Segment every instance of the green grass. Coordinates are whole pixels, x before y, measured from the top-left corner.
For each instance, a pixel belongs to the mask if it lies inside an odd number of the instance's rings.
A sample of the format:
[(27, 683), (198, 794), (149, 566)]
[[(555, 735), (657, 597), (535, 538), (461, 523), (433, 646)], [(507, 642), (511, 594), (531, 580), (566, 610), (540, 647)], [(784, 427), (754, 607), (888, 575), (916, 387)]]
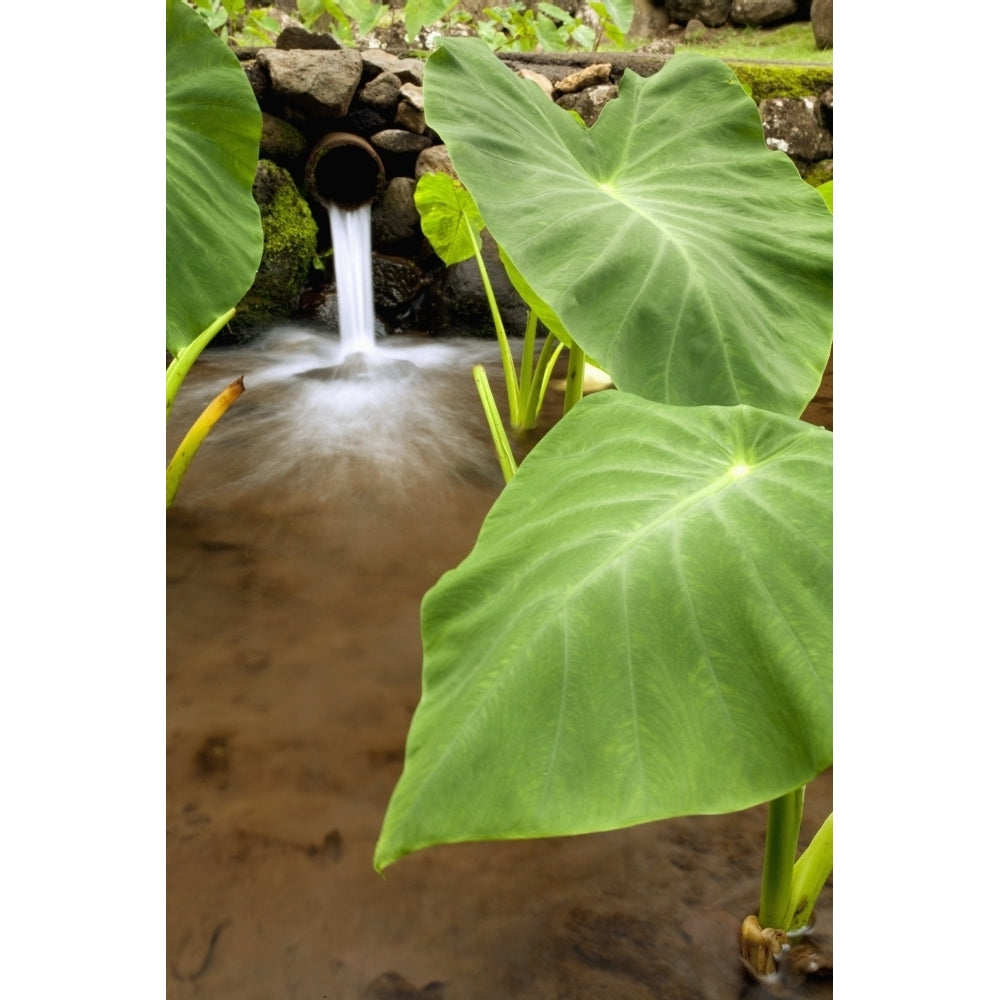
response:
[(804, 22), (788, 24), (772, 29), (727, 27), (718, 29), (707, 29), (704, 39), (696, 43), (675, 42), (675, 52), (688, 51), (702, 53), (729, 61), (752, 60), (817, 63), (833, 66), (833, 49), (817, 50), (810, 23)]

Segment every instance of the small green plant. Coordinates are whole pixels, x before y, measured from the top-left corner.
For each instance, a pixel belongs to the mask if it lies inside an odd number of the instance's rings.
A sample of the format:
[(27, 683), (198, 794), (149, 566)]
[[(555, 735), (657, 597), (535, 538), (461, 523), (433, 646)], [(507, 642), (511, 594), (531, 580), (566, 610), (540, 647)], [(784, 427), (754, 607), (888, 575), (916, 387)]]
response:
[[(506, 388), (510, 429), (519, 435), (535, 427), (554, 367), (564, 346), (571, 350), (565, 407), (567, 411), (582, 396), (583, 354), (568, 335), (550, 315), (555, 331), (549, 329), (537, 359), (535, 349), (539, 313), (529, 305), (520, 366), (516, 366), (483, 257), (481, 235), (484, 223), (472, 197), (459, 180), (443, 173), (424, 174), (418, 181), (413, 199), (421, 217), (422, 230), (443, 263), (454, 265), (474, 256), (484, 286), (499, 344)], [(505, 480), (509, 481), (516, 469), (516, 462), (483, 365), (476, 365), (473, 375)], [(519, 288), (525, 283), (508, 258), (503, 263)]]
[(696, 55), (678, 56), (648, 80), (626, 72), (618, 95), (590, 130), (501, 64), (482, 40), (445, 39), (429, 60), (425, 80), (426, 112), (474, 203), (460, 210), (470, 240), (480, 216), (497, 242), (514, 285), (549, 329), (558, 330), (613, 378), (616, 388), (577, 401), (510, 476), (467, 559), (429, 590), (422, 605), (423, 692), (411, 725), (403, 772), (389, 804), (373, 862), (379, 871), (412, 851), (440, 843), (581, 834), (685, 815), (725, 813), (769, 802), (760, 905), (745, 925), (744, 953), (764, 975), (786, 936), (806, 924), (832, 865), (832, 817), (796, 861), (804, 786), (832, 762), (832, 434), (798, 419), (819, 385), (832, 341), (832, 226), (828, 206), (784, 155), (767, 150), (756, 106), (723, 62)]
[[(172, 359), (166, 373), (166, 412), (168, 421), (179, 387), (200, 353), (236, 312), (234, 306), (252, 285), (263, 250), (263, 236), (259, 210), (252, 194), (263, 119), (247, 77), (229, 48), (184, 0), (168, 0), (166, 10), (166, 348)], [(167, 508), (171, 506), (191, 460), (209, 430), (244, 389), (238, 378), (209, 405), (179, 446), (167, 469)]]
[(356, 45), (376, 27), (390, 12), (389, 6), (368, 0), (297, 0), (297, 12), (303, 26), (310, 30), (315, 28), (319, 20), (324, 14), (329, 15), (331, 32), (344, 44)]
[(627, 48), (626, 36), (633, 17), (633, 0), (610, 0), (607, 4), (596, 2), (588, 5), (598, 25), (597, 31), (583, 15), (572, 15), (558, 6), (541, 0), (529, 6), (519, 0), (506, 5), (483, 8), (486, 20), (475, 21), (467, 15), (464, 22), (476, 25), (478, 36), (494, 50), (533, 51), (539, 48), (546, 51), (565, 51), (573, 49), (596, 51), (602, 43), (621, 49)]
[(224, 40), (231, 39), (237, 44), (246, 45), (273, 45), (280, 28), (280, 23), (270, 12), (270, 8), (253, 8), (248, 11), (245, 0), (187, 0), (189, 6), (193, 7), (203, 17), (210, 28)]

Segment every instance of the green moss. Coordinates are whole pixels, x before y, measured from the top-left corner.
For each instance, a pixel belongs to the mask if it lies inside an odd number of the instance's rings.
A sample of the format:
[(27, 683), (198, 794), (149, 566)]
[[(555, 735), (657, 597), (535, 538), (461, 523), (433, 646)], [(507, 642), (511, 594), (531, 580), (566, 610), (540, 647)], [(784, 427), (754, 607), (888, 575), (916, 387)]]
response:
[(833, 180), (833, 159), (825, 159), (812, 164), (803, 175), (803, 179), (808, 183), (814, 187), (819, 187), (824, 184)]
[(307, 204), (287, 171), (269, 160), (260, 160), (252, 192), (261, 212), (264, 243), (262, 259), (253, 285), (239, 305), (230, 329), (238, 341), (249, 340), (254, 329), (270, 321), (289, 317), (294, 311), (316, 253), (317, 227)]
[(833, 85), (833, 67), (755, 63), (726, 61), (756, 102), (777, 98), (800, 98), (810, 96), (817, 96)]

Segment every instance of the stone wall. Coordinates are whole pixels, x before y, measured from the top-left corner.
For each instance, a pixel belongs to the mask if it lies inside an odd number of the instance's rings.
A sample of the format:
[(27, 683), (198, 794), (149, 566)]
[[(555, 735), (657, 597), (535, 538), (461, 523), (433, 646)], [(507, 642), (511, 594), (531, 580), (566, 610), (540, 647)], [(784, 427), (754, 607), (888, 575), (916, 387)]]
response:
[[(372, 239), (376, 313), (386, 331), (425, 330), (440, 334), (493, 335), (493, 326), (474, 260), (446, 269), (424, 239), (412, 197), (418, 177), (425, 172), (451, 169), (447, 152), (423, 115), (423, 61), (378, 50), (341, 49), (331, 35), (312, 35), (300, 28), (286, 28), (275, 47), (239, 52), (264, 116), (261, 163), (276, 165), (301, 192), (305, 192), (305, 163), (318, 140), (329, 132), (347, 132), (363, 137), (378, 153), (386, 174), (372, 205)], [(511, 70), (537, 82), (559, 105), (575, 110), (591, 125), (603, 106), (617, 94), (617, 86), (626, 65), (644, 77), (656, 72), (669, 56), (634, 53), (564, 54), (516, 54), (504, 57)], [(820, 171), (820, 179), (832, 174), (832, 87), (828, 93), (794, 99), (767, 100), (759, 102), (767, 145), (791, 157), (803, 175)], [(254, 325), (295, 316), (335, 324), (327, 209), (310, 201), (308, 209), (316, 223), (316, 254), (324, 266), (307, 268), (298, 297), (273, 302), (269, 311), (255, 296)], [(485, 254), (502, 313), (512, 332), (523, 328), (525, 311), (487, 239)], [(266, 242), (262, 273), (275, 271)]]

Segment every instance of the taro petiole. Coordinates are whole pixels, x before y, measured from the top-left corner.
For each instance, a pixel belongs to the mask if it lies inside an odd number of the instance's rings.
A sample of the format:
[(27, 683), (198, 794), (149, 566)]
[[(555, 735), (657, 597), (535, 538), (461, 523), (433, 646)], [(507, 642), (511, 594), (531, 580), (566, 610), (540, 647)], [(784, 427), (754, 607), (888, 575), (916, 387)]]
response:
[[(535, 427), (554, 366), (566, 342), (571, 342), (567, 334), (562, 338), (549, 330), (536, 360), (535, 348), (539, 314), (529, 306), (520, 366), (517, 368), (482, 253), (483, 220), (473, 198), (459, 180), (445, 173), (424, 174), (418, 181), (414, 200), (420, 215), (423, 232), (440, 258), (449, 265), (475, 258), (487, 299), (499, 346), (506, 388), (510, 426), (516, 435)], [(484, 392), (492, 392), (484, 381), (477, 384), (492, 431), (492, 415), (486, 405)], [(501, 253), (501, 259), (510, 274), (511, 264)]]

